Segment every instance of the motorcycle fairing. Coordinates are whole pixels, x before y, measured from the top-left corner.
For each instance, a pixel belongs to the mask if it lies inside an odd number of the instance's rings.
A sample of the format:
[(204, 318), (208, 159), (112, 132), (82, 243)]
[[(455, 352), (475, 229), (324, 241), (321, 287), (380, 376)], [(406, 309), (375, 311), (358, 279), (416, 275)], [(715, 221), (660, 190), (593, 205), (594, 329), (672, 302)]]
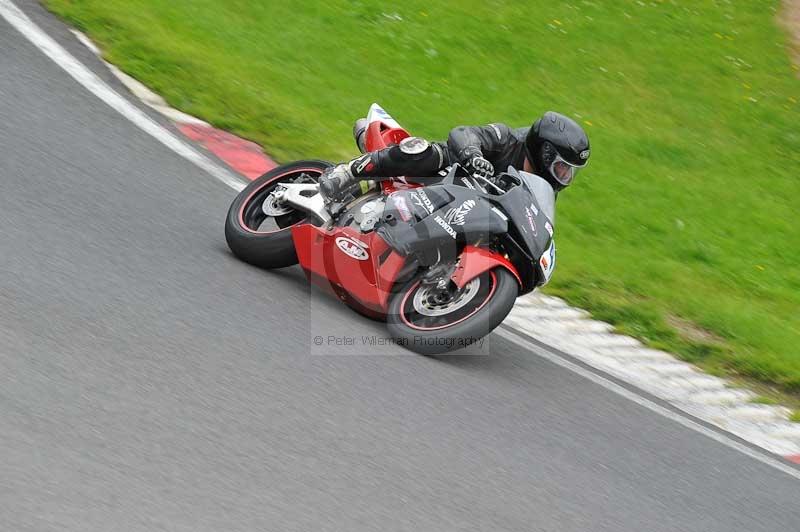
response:
[[(299, 262), (310, 281), (324, 288), (331, 290), (343, 299), (351, 297), (367, 309), (381, 313), (386, 313), (391, 290), (407, 263), (407, 259), (394, 252), (382, 238), (374, 232), (363, 233), (350, 226), (326, 229), (307, 224), (292, 227), (292, 235)], [(351, 251), (360, 247), (367, 256)]]
[[(529, 278), (536, 287), (547, 283), (553, 271), (554, 260), (548, 259), (552, 249), (553, 257), (555, 246), (553, 242), (555, 193), (550, 185), (543, 179), (530, 173), (520, 172), (510, 168), (507, 174), (519, 178), (521, 186), (513, 188), (503, 195), (491, 196), (491, 200), (501, 207), (510, 218), (508, 236), (527, 257), (525, 261), (530, 266), (531, 272), (519, 271), (524, 280)], [(541, 258), (546, 255), (548, 256), (543, 263)]]
[(367, 121), (369, 125), (375, 122), (382, 122), (389, 128), (401, 128), (400, 124), (384, 109), (377, 103), (373, 103), (370, 107), (367, 116)]
[(550, 279), (554, 270), (556, 262), (556, 254), (555, 241), (551, 240), (550, 246), (545, 251), (539, 259), (538, 264), (544, 280), (542, 284), (546, 284)]
[(519, 177), (531, 192), (544, 213), (551, 223), (555, 224), (555, 209), (556, 193), (550, 184), (543, 178), (532, 173), (517, 170), (509, 166), (507, 173), (510, 175)]
[(485, 272), (498, 267), (502, 267), (508, 270), (515, 278), (522, 288), (523, 282), (515, 266), (506, 258), (491, 252), (483, 248), (468, 245), (463, 250), (451, 279), (459, 288), (463, 288), (467, 283)]
[(370, 108), (367, 118), (368, 123), (365, 140), (365, 143), (367, 151), (376, 151), (385, 148), (394, 144), (399, 144), (400, 141), (410, 136), (408, 132), (404, 129), (377, 103), (373, 103)]
[(472, 190), (454, 185), (434, 185), (409, 191), (401, 191), (393, 193), (386, 205), (382, 222), (376, 230), (387, 243), (404, 257), (413, 254), (421, 258), (423, 264), (455, 259), (463, 245), (475, 243), (489, 235), (506, 233), (508, 223), (494, 211), (491, 204), (481, 195)]

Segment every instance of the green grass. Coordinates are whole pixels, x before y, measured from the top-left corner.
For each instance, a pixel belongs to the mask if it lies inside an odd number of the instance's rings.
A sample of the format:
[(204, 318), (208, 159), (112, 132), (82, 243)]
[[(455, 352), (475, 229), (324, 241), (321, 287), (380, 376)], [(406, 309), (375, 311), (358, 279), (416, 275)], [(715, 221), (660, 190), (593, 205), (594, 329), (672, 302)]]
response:
[(318, 2), (229, 0), (46, 0), (45, 4), (97, 39), (108, 59), (161, 93), (172, 105), (259, 142), (280, 160), (315, 157), (343, 159), (353, 154), (350, 124), (377, 100), (414, 134), (443, 139), (452, 125), (501, 121), (520, 127), (550, 108), (572, 115), (585, 125), (594, 147), (591, 165), (559, 200), (559, 267), (549, 290), (617, 325), (620, 330), (672, 350), (710, 370), (779, 385), (785, 392), (800, 393), (800, 237), (796, 227), (800, 204), (800, 83), (787, 55), (786, 34), (775, 25), (777, 0), (707, 1), (703, 0), (527, 2), (467, 0), (445, 4), (411, 0), (395, 5), (370, 0)]

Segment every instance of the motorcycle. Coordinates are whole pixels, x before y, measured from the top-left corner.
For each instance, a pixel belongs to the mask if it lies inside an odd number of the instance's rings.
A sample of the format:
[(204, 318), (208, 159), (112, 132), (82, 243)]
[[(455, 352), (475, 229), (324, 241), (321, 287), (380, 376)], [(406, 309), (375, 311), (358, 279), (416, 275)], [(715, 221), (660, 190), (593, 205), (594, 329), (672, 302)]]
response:
[[(379, 182), (362, 182), (364, 193), (332, 208), (319, 193), (318, 178), (332, 163), (306, 159), (277, 167), (250, 183), (232, 202), (225, 223), (225, 236), (232, 253), (245, 262), (268, 269), (300, 265), (309, 280), (329, 290), (362, 315), (385, 321), (396, 342), (422, 354), (437, 354), (474, 343), (497, 328), (511, 310), (517, 298), (550, 281), (555, 265), (554, 220), (555, 194), (551, 186), (541, 177), (511, 168), (492, 179), (468, 172), (458, 163), (419, 183), (401, 177)], [(364, 138), (356, 138), (361, 150), (374, 151), (396, 144), (410, 136), (382, 107), (371, 105)]]

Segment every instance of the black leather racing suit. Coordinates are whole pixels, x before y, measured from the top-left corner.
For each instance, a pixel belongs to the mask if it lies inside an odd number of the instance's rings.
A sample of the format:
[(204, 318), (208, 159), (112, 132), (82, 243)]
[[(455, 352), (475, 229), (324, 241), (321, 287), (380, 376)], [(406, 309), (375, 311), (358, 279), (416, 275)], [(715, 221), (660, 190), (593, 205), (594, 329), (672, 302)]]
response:
[(525, 139), (529, 128), (513, 129), (504, 124), (497, 123), (484, 126), (460, 126), (451, 130), (446, 143), (440, 142), (431, 143), (426, 150), (418, 154), (406, 153), (397, 145), (363, 155), (350, 163), (350, 168), (354, 176), (359, 178), (379, 180), (383, 178), (399, 176), (424, 178), (437, 175), (438, 171), (456, 162), (464, 164), (477, 153), (491, 162), (497, 172), (505, 171), (510, 166), (522, 170), (525, 157)]

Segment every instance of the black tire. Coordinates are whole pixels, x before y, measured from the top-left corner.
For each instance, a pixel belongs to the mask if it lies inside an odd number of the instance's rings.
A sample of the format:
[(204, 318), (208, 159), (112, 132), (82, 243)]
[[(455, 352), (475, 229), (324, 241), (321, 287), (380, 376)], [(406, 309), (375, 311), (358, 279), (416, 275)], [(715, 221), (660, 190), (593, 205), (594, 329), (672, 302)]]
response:
[(290, 227), (305, 222), (304, 215), (296, 211), (273, 219), (278, 228), (270, 231), (258, 231), (260, 227), (268, 217), (261, 209), (264, 200), (279, 182), (292, 180), (304, 173), (315, 180), (327, 168), (333, 165), (329, 162), (317, 160), (306, 160), (291, 163), (277, 167), (258, 178), (241, 191), (230, 206), (225, 223), (225, 234), (228, 245), (234, 255), (245, 262), (263, 268), (271, 269), (292, 266), (298, 262), (292, 238)]
[[(519, 284), (513, 275), (504, 268), (498, 267), (483, 274), (477, 278), (480, 282), (476, 293), (468, 304), (449, 314), (432, 318), (420, 314), (415, 310), (413, 298), (421, 287), (420, 281), (417, 277), (406, 284), (391, 297), (387, 318), (387, 326), (390, 333), (399, 343), (416, 352), (427, 355), (439, 354), (465, 346), (487, 335), (501, 323), (511, 310), (519, 293)], [(430, 322), (426, 326), (425, 319)]]

